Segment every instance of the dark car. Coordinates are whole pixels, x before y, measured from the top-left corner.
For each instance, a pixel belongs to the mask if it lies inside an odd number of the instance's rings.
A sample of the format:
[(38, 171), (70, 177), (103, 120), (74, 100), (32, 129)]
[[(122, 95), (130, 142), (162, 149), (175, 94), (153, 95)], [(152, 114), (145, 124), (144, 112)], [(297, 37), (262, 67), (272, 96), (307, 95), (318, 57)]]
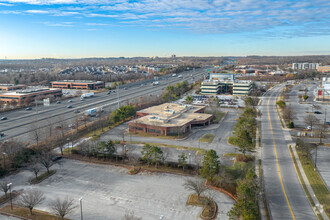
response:
[(32, 110), (32, 108), (30, 107), (28, 107), (24, 110), (29, 111), (27, 110)]
[(322, 112), (318, 111), (314, 111), (314, 114), (322, 114)]
[(114, 91), (113, 89), (113, 93), (116, 93), (115, 89)]
[(67, 108), (72, 108), (72, 105), (68, 105)]
[(55, 102), (58, 104), (59, 104), (62, 102), (60, 101)]
[(54, 162), (59, 160), (62, 159), (62, 156), (56, 156), (52, 159)]
[(4, 135), (4, 133), (2, 132), (0, 132), (0, 137), (1, 139)]
[(4, 116), (5, 117), (1, 117), (0, 120), (6, 120), (8, 118)]
[(79, 110), (75, 110), (74, 113), (80, 113), (80, 111)]
[(127, 90), (127, 87), (125, 87), (124, 90)]
[(108, 91), (107, 94), (111, 94), (111, 91)]

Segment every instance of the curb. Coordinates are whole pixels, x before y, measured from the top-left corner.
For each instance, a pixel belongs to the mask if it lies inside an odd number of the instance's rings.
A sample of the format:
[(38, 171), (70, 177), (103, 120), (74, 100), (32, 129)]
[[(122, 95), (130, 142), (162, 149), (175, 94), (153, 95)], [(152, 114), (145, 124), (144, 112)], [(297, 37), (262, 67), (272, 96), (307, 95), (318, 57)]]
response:
[[(312, 199), (315, 204), (320, 204), (319, 200), (317, 198), (315, 195), (313, 190), (310, 184), (303, 168), (299, 159), (299, 157), (297, 153), (295, 144), (292, 144), (291, 147), (293, 153), (294, 154), (290, 156), (294, 156), (298, 166), (297, 169), (299, 169), (300, 172), (307, 189)], [(323, 219), (329, 219), (323, 210), (319, 212)], [(315, 207), (312, 207), (314, 212), (316, 212)]]

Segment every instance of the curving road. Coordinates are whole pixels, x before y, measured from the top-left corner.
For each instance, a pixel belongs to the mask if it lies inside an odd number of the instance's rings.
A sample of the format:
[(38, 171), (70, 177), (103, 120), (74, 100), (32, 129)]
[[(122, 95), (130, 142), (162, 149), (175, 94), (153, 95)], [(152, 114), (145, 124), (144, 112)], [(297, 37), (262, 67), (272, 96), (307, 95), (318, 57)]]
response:
[(289, 150), (288, 145), (292, 143), (292, 140), (289, 132), (282, 129), (275, 107), (276, 103), (276, 97), (280, 92), (283, 87), (281, 86), (277, 86), (266, 93), (262, 100), (262, 104), (259, 106), (262, 114), (261, 123), (261, 137), (262, 155), (264, 179), (266, 198), (268, 202), (272, 219), (304, 219), (308, 220), (317, 219), (301, 185), (297, 176)]

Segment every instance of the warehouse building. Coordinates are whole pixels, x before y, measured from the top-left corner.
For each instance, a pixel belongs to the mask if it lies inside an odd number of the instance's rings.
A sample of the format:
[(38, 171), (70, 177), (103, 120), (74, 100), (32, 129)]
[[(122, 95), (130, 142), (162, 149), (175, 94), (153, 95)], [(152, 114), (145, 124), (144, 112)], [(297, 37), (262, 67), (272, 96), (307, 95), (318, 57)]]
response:
[(40, 99), (48, 97), (52, 97), (57, 98), (62, 96), (62, 90), (60, 89), (49, 89), (43, 88), (45, 89), (33, 89), (19, 90), (11, 92), (0, 93), (0, 101), (9, 104), (15, 104), (20, 105), (24, 104), (27, 105), (35, 101), (36, 98)]
[(138, 118), (133, 120), (129, 122), (129, 131), (136, 133), (146, 133), (156, 135), (168, 136), (173, 135), (179, 135), (184, 134), (191, 131), (192, 127), (197, 126), (204, 126), (209, 125), (213, 115), (204, 113), (205, 106), (184, 105), (171, 103), (164, 103), (164, 104), (156, 106), (151, 107), (137, 112), (136, 115)]
[(97, 81), (79, 80), (65, 80), (63, 81), (57, 81), (51, 82), (51, 86), (52, 88), (71, 89), (92, 90), (95, 90), (100, 89), (105, 87), (105, 85), (103, 81)]
[(325, 65), (327, 66), (320, 66), (316, 69), (320, 72), (325, 73), (329, 73), (330, 71), (330, 65)]
[(0, 91), (10, 91), (24, 89), (28, 86), (23, 85), (7, 84), (0, 84)]

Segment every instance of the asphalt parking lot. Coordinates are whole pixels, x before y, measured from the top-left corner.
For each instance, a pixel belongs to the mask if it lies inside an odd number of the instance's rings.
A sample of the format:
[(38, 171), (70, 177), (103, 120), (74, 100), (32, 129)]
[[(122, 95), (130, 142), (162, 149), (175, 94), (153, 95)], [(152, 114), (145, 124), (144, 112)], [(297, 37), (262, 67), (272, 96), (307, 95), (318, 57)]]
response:
[[(128, 141), (132, 141), (164, 144), (198, 148), (205, 149), (207, 150), (212, 149), (216, 150), (222, 164), (230, 165), (232, 163), (228, 161), (230, 158), (221, 156), (225, 153), (235, 152), (236, 147), (232, 146), (227, 143), (227, 138), (232, 135), (233, 127), (236, 123), (236, 119), (238, 116), (238, 111), (235, 109), (226, 109), (222, 110), (227, 112), (227, 113), (219, 124), (212, 124), (209, 126), (198, 128), (193, 128), (191, 133), (185, 138), (179, 140), (173, 139), (169, 139), (153, 137), (147, 137), (127, 134), (128, 123), (124, 123), (102, 134), (98, 141), (119, 140), (123, 140), (123, 134), (124, 136), (124, 140)], [(167, 147), (167, 151), (170, 153), (166, 161), (178, 161), (178, 155), (182, 153), (182, 149), (178, 149)], [(142, 145), (135, 145), (131, 146), (127, 144), (130, 152), (135, 156), (141, 156)], [(213, 134), (214, 138), (211, 143), (207, 143), (199, 142), (199, 139), (206, 134)], [(185, 154), (189, 156), (189, 153), (194, 156), (194, 151), (185, 150)], [(188, 162), (192, 164), (195, 164), (193, 156)]]
[[(329, 104), (325, 104), (321, 102), (318, 102), (314, 101), (314, 91), (319, 83), (317, 82), (310, 82), (305, 84), (303, 83), (293, 86), (289, 94), (289, 103), (295, 112), (296, 114), (296, 118), (294, 119), (295, 127), (307, 128), (306, 127), (306, 123), (304, 122), (304, 118), (310, 113), (316, 117), (320, 120), (320, 122), (328, 121), (330, 120), (329, 116), (330, 112), (330, 109)], [(303, 90), (305, 89), (305, 85), (308, 90), (307, 94), (309, 97), (306, 102), (300, 101), (299, 100), (298, 95), (304, 95), (305, 93)], [(314, 114), (315, 111), (319, 111), (323, 114)]]
[[(17, 174), (8, 177), (13, 184), (13, 189), (22, 189), (26, 190), (34, 188), (43, 191), (47, 200), (37, 207), (38, 210), (50, 211), (47, 204), (50, 200), (58, 197), (62, 198), (68, 196), (74, 199), (77, 205), (79, 204), (79, 198), (83, 197), (83, 211), (84, 219), (102, 220), (106, 219), (113, 220), (121, 219), (128, 211), (134, 212), (135, 216), (140, 217), (145, 220), (149, 220), (159, 219), (160, 215), (164, 215), (164, 219), (178, 220), (187, 219), (199, 219), (198, 216), (202, 208), (201, 207), (187, 206), (185, 204), (190, 192), (184, 189), (183, 184), (187, 178), (194, 178), (169, 174), (149, 173), (144, 173), (137, 175), (126, 175), (126, 168), (104, 165), (98, 165), (63, 159), (62, 165), (56, 167), (57, 173), (36, 186), (28, 184), (28, 179), (34, 175), (29, 170), (23, 170)], [(230, 209), (234, 202), (227, 196), (214, 190), (215, 199), (219, 207), (219, 212), (218, 219), (228, 219), (226, 214)], [(78, 207), (71, 216), (67, 216), (71, 219), (80, 219), (80, 211)]]

